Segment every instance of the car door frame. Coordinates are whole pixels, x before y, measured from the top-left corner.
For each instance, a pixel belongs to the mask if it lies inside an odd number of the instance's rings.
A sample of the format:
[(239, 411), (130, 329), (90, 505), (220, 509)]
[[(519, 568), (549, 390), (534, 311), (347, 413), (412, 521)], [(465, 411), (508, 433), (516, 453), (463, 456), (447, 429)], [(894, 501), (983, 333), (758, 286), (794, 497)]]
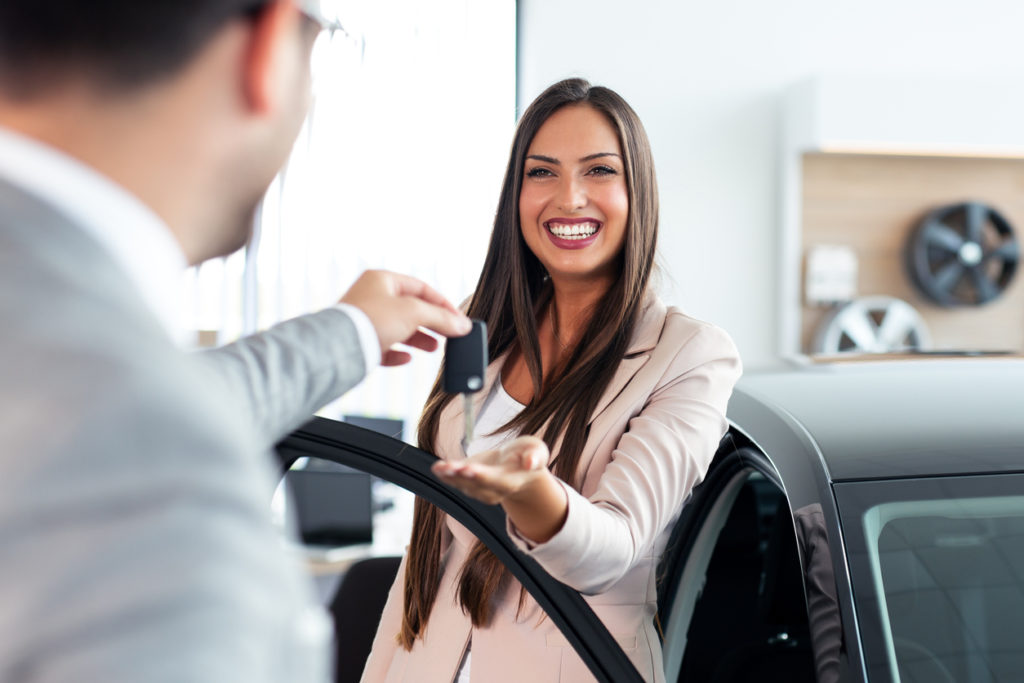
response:
[(606, 683), (642, 683), (643, 679), (624, 651), (579, 592), (556, 580), (534, 560), (518, 549), (507, 535), (505, 515), (500, 506), (485, 505), (444, 484), (429, 470), (437, 457), (396, 439), (349, 424), (317, 416), (280, 442), (275, 449), (285, 472), (300, 457), (319, 458), (360, 470), (394, 483), (435, 505), (467, 528), (495, 554), (538, 603), (559, 629), (599, 682)]
[[(667, 544), (657, 575), (666, 579), (658, 587), (658, 618), (664, 629), (663, 655), (667, 681), (678, 678), (685, 651), (677, 651), (678, 629), (683, 628), (683, 634), (690, 624), (675, 623), (687, 606), (677, 604), (682, 584), (690, 585), (698, 579), (692, 575), (691, 559), (696, 548), (709, 544), (714, 545), (732, 503), (724, 510), (720, 509), (725, 499), (729, 497), (745, 473), (758, 472), (785, 493), (781, 479), (769, 460), (754, 446), (734, 430), (730, 430), (723, 439), (705, 479), (686, 503)], [(718, 519), (718, 526), (715, 530), (708, 527), (709, 518)], [(705, 554), (710, 558), (710, 546)]]
[(832, 557), (832, 572), (838, 599), (845, 656), (841, 666), (840, 679), (848, 683), (866, 683), (869, 679), (860, 632), (861, 628), (849, 566), (845, 533), (834, 491), (834, 484), (820, 446), (801, 422), (793, 415), (762, 394), (737, 388), (729, 403), (730, 430), (740, 442), (750, 445), (762, 455), (783, 483), (791, 514), (794, 510), (816, 503), (821, 506)]

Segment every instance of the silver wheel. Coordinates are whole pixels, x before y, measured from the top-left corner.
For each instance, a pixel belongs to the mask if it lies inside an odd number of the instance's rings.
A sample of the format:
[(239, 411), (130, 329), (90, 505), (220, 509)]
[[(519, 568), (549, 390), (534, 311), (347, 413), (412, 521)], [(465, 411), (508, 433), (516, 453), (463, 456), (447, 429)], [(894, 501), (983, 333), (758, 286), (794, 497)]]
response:
[(927, 350), (930, 346), (930, 338), (926, 324), (917, 311), (908, 302), (892, 297), (877, 296), (856, 299), (838, 307), (830, 314), (818, 329), (812, 352), (825, 354), (846, 353), (887, 353), (914, 350)]

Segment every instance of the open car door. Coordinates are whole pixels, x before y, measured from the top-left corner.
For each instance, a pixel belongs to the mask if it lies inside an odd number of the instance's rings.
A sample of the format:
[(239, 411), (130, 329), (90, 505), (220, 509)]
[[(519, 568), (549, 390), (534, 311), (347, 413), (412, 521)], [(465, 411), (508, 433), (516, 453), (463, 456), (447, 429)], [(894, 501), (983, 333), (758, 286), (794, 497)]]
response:
[(345, 423), (317, 417), (290, 435), (276, 447), (285, 469), (301, 457), (319, 458), (360, 470), (389, 481), (432, 503), (470, 530), (496, 555), (536, 600), (561, 631), (596, 678), (604, 683), (642, 683), (643, 679), (604, 625), (578, 592), (553, 578), (534, 560), (518, 550), (507, 535), (505, 515), (500, 507), (485, 505), (440, 482), (429, 469), (437, 457), (401, 441)]

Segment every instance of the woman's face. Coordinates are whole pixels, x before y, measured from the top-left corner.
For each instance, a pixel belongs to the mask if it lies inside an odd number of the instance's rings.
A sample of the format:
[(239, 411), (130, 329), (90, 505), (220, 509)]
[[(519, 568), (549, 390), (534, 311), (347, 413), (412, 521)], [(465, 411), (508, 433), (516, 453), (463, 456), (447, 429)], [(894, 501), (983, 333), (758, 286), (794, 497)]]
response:
[(609, 281), (617, 275), (617, 258), (624, 244), (629, 205), (622, 153), (615, 128), (601, 112), (586, 104), (566, 106), (552, 114), (538, 130), (528, 149), (519, 204), (521, 230), (526, 243), (556, 283), (583, 280), (597, 283)]

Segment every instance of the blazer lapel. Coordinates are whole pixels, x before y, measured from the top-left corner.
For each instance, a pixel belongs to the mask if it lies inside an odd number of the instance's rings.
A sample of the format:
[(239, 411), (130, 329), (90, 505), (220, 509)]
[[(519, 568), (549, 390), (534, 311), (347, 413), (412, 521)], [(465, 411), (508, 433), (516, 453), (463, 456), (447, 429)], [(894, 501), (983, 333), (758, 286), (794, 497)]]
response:
[[(635, 375), (647, 362), (661, 335), (667, 312), (665, 304), (653, 294), (649, 293), (636, 332), (625, 356), (590, 417), (588, 424), (592, 423), (619, 395)], [(462, 429), (439, 429), (441, 436), (437, 456), (457, 460), (465, 458), (461, 445)], [(474, 395), (473, 404), (477, 414), (494, 383), (498, 379), (507, 354), (494, 360), (488, 367), (483, 388)], [(464, 413), (462, 399), (457, 397), (446, 406), (441, 415), (441, 424), (452, 424), (461, 426)], [(560, 437), (552, 452), (558, 452)]]
[(588, 422), (592, 423), (619, 395), (638, 371), (646, 364), (650, 357), (650, 351), (654, 349), (661, 335), (667, 311), (666, 306), (656, 297), (649, 295), (636, 332), (624, 358), (620, 362), (615, 374), (599, 401)]

